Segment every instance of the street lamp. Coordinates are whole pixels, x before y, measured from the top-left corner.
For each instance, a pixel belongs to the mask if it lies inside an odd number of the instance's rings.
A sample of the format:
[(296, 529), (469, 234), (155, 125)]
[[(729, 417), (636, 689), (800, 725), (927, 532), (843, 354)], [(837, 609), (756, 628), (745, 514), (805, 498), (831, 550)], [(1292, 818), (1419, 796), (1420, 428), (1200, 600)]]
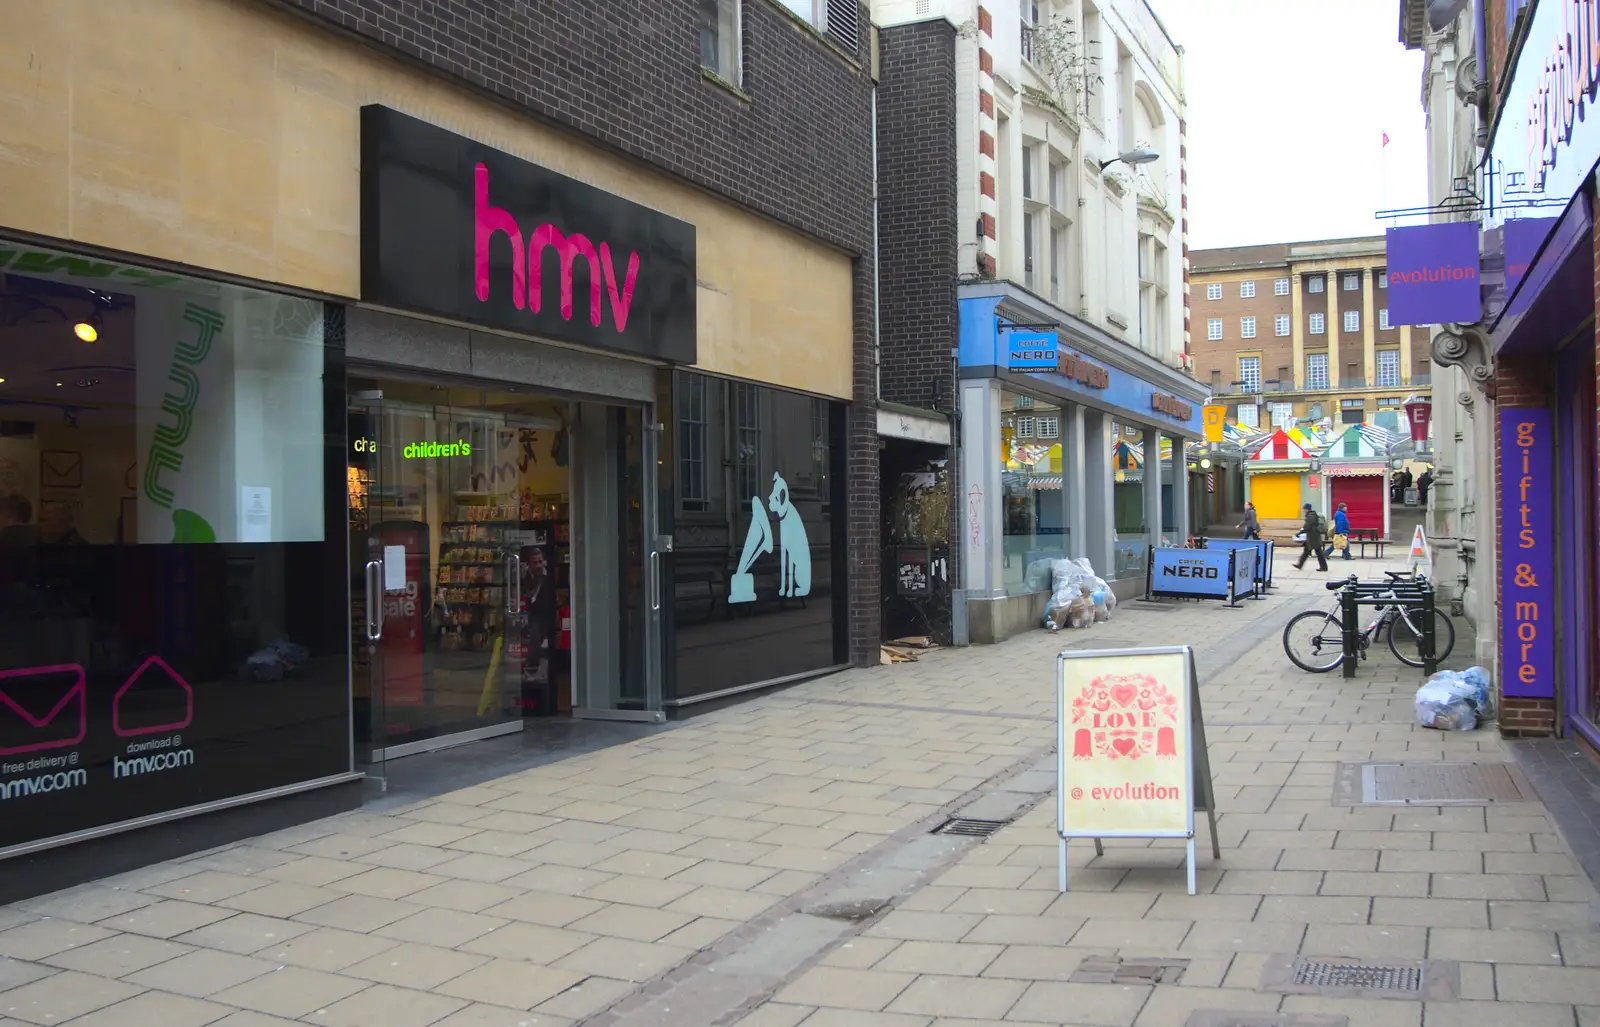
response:
[(1124, 152), (1115, 157), (1108, 160), (1099, 162), (1099, 167), (1102, 172), (1110, 165), (1119, 161), (1134, 166), (1151, 163), (1161, 158), (1157, 152), (1146, 148), (1140, 148)]

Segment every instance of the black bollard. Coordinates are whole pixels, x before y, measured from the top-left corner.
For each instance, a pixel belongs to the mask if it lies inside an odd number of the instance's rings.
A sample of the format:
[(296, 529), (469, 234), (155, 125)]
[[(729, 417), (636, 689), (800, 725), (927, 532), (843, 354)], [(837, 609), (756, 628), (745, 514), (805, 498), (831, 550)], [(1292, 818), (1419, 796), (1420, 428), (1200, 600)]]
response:
[(1343, 675), (1346, 679), (1355, 677), (1357, 663), (1360, 655), (1359, 608), (1357, 600), (1356, 578), (1352, 575), (1340, 593), (1341, 618), (1343, 626)]

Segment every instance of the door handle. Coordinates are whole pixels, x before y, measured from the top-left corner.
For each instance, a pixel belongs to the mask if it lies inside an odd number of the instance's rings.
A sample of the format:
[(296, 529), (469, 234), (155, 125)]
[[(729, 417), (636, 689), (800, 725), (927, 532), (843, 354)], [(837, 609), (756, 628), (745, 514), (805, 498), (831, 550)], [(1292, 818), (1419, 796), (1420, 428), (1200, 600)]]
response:
[(650, 554), (650, 608), (652, 612), (659, 611), (660, 607), (660, 590), (661, 584), (660, 559), (660, 551), (653, 549)]
[(365, 564), (366, 620), (365, 628), (368, 641), (375, 643), (382, 639), (383, 621), (381, 611), (382, 592), (381, 588), (382, 562), (374, 560)]
[(520, 586), (520, 571), (521, 563), (520, 556), (514, 553), (508, 553), (506, 564), (506, 594), (507, 612), (514, 615), (520, 612), (521, 605)]

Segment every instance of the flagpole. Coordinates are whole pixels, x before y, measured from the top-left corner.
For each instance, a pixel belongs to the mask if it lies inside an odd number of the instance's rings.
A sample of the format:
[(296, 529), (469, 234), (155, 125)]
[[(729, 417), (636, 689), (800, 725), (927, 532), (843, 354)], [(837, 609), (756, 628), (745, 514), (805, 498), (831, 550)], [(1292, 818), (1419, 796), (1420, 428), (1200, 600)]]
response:
[[(1392, 210), (1387, 189), (1387, 147), (1389, 143), (1389, 136), (1385, 131), (1382, 135), (1382, 142), (1380, 152), (1380, 184), (1382, 205), (1384, 210)], [(1395, 219), (1391, 216), (1389, 224), (1394, 225)]]

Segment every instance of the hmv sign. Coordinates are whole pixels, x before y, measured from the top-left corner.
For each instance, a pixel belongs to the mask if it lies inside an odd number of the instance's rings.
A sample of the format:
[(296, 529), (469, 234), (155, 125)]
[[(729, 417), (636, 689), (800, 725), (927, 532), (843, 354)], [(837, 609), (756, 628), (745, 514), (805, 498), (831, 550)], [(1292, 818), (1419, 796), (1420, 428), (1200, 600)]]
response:
[(362, 109), (362, 299), (367, 302), (512, 331), (681, 363), (696, 361), (696, 239), (694, 226), (385, 107), (373, 105)]

